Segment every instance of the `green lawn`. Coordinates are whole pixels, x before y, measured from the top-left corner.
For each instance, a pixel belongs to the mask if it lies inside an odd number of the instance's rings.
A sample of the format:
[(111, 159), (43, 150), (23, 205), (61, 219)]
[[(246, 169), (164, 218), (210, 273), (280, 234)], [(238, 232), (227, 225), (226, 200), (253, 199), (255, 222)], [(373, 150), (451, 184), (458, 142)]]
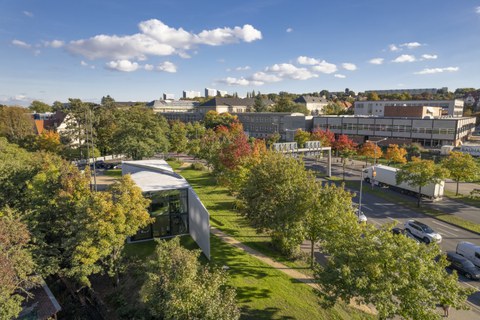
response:
[(475, 207), (480, 208), (480, 199), (476, 199), (470, 198), (468, 194), (466, 195), (461, 194), (457, 195), (455, 195), (455, 192), (445, 191), (444, 193), (445, 195), (453, 200), (467, 204)]
[[(343, 304), (339, 304), (333, 309), (325, 310), (318, 306), (318, 299), (312, 288), (291, 278), (279, 270), (273, 268), (241, 250), (229, 245), (212, 235), (211, 240), (211, 250), (212, 262), (221, 265), (228, 265), (231, 278), (231, 283), (237, 290), (238, 299), (242, 310), (242, 319), (371, 319), (372, 317)], [(311, 273), (306, 261), (290, 261), (286, 259), (270, 247), (270, 237), (265, 234), (257, 233), (255, 229), (251, 228), (243, 217), (236, 212), (234, 202), (234, 197), (230, 196), (225, 188), (217, 186), (215, 180), (208, 172), (185, 169), (180, 172), (190, 183), (210, 213), (211, 225), (223, 231), (249, 246), (280, 262), (307, 274)]]
[(112, 177), (115, 177), (120, 178), (122, 175), (122, 169), (112, 169), (108, 170), (104, 170), (104, 175)]

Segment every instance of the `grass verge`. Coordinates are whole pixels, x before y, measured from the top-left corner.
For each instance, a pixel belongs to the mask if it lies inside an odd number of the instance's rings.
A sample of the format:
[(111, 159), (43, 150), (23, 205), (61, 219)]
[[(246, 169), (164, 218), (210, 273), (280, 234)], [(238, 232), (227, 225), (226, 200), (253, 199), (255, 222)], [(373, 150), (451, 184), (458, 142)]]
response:
[(111, 169), (109, 170), (104, 170), (104, 175), (107, 176), (119, 178), (122, 176), (122, 169)]
[(448, 191), (444, 191), (444, 195), (453, 200), (456, 201), (469, 205), (479, 208), (480, 208), (480, 199), (475, 199), (471, 198), (467, 195), (459, 194), (460, 195), (455, 195), (455, 192)]

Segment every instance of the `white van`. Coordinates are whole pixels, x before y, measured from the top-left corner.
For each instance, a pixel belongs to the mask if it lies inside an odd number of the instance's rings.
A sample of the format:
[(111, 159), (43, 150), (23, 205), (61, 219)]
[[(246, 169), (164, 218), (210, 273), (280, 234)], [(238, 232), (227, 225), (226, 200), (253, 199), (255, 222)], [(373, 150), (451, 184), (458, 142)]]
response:
[(463, 256), (474, 263), (477, 267), (480, 267), (480, 246), (478, 246), (472, 243), (464, 241), (458, 243), (456, 249), (456, 253), (461, 255)]

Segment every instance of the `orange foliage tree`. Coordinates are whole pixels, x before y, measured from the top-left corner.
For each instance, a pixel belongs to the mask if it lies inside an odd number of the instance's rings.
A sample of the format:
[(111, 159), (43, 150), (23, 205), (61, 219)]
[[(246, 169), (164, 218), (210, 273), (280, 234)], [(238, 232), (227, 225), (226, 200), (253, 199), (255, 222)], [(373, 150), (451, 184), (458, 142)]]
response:
[(380, 147), (376, 144), (372, 142), (368, 141), (363, 144), (360, 148), (358, 154), (365, 157), (365, 163), (367, 166), (368, 159), (377, 159), (382, 157), (383, 153)]
[(408, 151), (404, 148), (400, 147), (396, 144), (390, 144), (387, 149), (385, 156), (385, 158), (391, 162), (397, 163), (404, 164), (407, 162), (406, 156)]

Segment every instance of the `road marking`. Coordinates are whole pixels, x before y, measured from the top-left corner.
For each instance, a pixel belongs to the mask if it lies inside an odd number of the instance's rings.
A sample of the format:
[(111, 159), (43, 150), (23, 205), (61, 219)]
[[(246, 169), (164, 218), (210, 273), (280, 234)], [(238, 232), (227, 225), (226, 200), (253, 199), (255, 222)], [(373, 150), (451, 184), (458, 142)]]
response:
[(443, 227), (450, 229), (454, 231), (459, 231), (459, 229), (454, 228), (444, 224), (436, 221), (434, 219), (432, 222)]
[(457, 237), (459, 236), (457, 235), (452, 233), (439, 228), (436, 229), (441, 231), (438, 232), (443, 235), (445, 234), (443, 233), (445, 233), (452, 236)]
[(364, 208), (368, 210), (372, 211), (374, 210), (370, 208), (365, 205), (362, 204), (362, 210)]
[(389, 206), (394, 206), (397, 204), (391, 203), (374, 203), (374, 205), (378, 205)]

